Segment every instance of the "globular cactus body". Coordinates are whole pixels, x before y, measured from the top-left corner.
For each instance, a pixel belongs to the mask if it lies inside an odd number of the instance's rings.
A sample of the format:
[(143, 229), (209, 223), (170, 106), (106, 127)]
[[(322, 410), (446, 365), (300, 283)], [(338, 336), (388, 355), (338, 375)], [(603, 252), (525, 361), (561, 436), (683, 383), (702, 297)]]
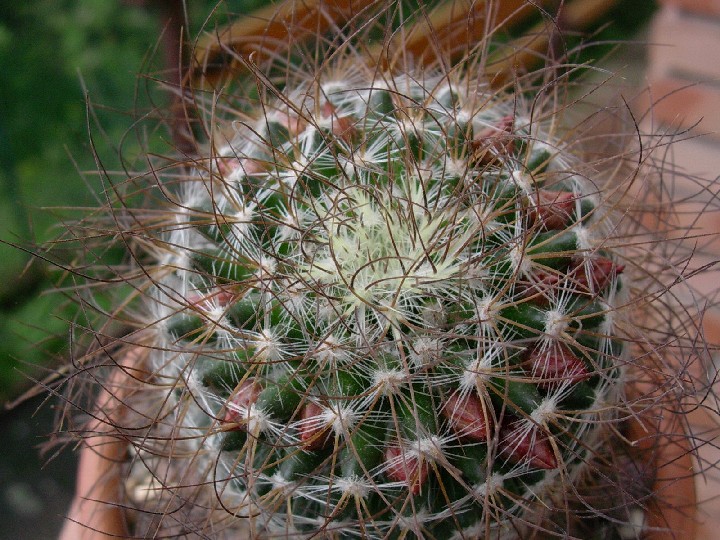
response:
[(536, 505), (551, 507), (558, 488), (581, 480), (587, 463), (597, 452), (622, 385), (624, 349), (619, 308), (626, 300), (621, 254), (607, 242), (614, 226), (607, 205), (588, 169), (540, 115), (460, 73), (441, 77), (422, 72), (384, 73), (357, 65), (296, 79), (278, 96), (248, 100), (243, 112), (222, 118), (210, 152), (167, 191), (174, 194), (175, 220), (157, 239), (162, 255), (145, 267), (153, 282), (141, 332), (155, 381), (176, 381), (171, 405), (193, 463), (223, 524), (246, 520), (258, 537), (401, 538), (463, 538), (512, 536)]

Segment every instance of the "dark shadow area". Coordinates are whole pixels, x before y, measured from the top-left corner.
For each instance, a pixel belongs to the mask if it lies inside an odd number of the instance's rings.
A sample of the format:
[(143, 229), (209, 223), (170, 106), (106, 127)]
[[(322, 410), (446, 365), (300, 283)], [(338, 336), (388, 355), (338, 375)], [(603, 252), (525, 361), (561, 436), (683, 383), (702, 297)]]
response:
[(72, 496), (76, 464), (76, 456), (69, 448), (56, 455), (51, 452), (44, 456), (40, 455), (40, 446), (47, 441), (49, 435), (54, 429), (54, 413), (49, 403), (42, 403), (42, 399), (35, 398), (0, 414), (0, 444), (2, 456), (0, 463), (0, 524), (0, 539), (15, 540), (49, 540), (57, 536)]

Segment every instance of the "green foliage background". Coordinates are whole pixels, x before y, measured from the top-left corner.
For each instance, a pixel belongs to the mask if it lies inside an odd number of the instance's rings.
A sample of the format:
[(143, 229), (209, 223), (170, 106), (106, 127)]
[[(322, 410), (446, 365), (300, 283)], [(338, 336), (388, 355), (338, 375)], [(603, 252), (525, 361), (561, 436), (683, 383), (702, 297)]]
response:
[[(159, 11), (152, 1), (143, 6), (118, 0), (35, 0), (27, 2), (0, 0), (0, 240), (30, 248), (56, 237), (68, 212), (63, 207), (96, 206), (95, 194), (102, 188), (90, 140), (105, 168), (117, 171), (121, 160), (131, 160), (145, 144), (161, 144), (162, 129), (150, 134), (145, 142), (133, 132), (133, 121), (154, 106), (162, 106), (169, 97), (140, 73), (156, 74), (161, 68), (161, 54), (157, 49), (163, 26)], [(10, 399), (32, 383), (28, 377), (42, 377), (65, 352), (72, 309), (58, 309), (63, 297), (44, 294), (58, 276), (52, 266), (32, 259), (28, 252), (0, 242), (0, 402)], [(266, 0), (235, 0), (217, 9), (215, 19), (220, 24), (233, 13), (248, 13)], [(216, 4), (214, 0), (190, 0), (186, 6), (196, 31)]]
[[(42, 243), (56, 234), (57, 219), (49, 207), (92, 204), (92, 196), (73, 163), (82, 171), (95, 168), (89, 147), (83, 80), (89, 91), (89, 98), (96, 102), (112, 103), (118, 109), (132, 107), (134, 76), (141, 64), (143, 50), (148, 49), (147, 36), (154, 34), (153, 20), (144, 10), (123, 8), (119, 3), (100, 0), (63, 1), (40, 0), (33, 2), (2, 1), (0, 14), (0, 107), (4, 112), (0, 119), (0, 239), (27, 245), (28, 241)], [(27, 383), (21, 371), (33, 376), (40, 375), (36, 367), (64, 348), (66, 323), (54, 313), (57, 298), (41, 294), (52, 280), (52, 271), (47, 265), (36, 263), (28, 267), (31, 255), (4, 243), (0, 249), (0, 397), (6, 398), (18, 392)], [(107, 127), (109, 137), (119, 136), (125, 128), (118, 119)]]

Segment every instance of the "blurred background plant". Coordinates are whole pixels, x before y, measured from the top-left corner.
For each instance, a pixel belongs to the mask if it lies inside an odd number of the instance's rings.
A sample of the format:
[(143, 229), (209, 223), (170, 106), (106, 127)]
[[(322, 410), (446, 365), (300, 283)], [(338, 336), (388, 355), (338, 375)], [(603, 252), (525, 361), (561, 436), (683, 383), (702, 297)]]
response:
[[(0, 148), (0, 240), (26, 246), (29, 241), (39, 245), (54, 237), (62, 223), (62, 207), (93, 206), (102, 184), (96, 172), (100, 161), (104, 169), (112, 172), (129, 163), (150, 145), (158, 145), (165, 133), (137, 134), (130, 131), (134, 121), (142, 115), (167, 103), (170, 95), (137, 73), (162, 74), (162, 54), (157, 52), (164, 26), (162, 6), (179, 2), (102, 0), (40, 0), (25, 3), (5, 0), (0, 1)], [(67, 344), (67, 321), (73, 317), (67, 310), (55, 311), (62, 298), (42, 294), (53, 281), (53, 267), (4, 242), (0, 249), (0, 401), (10, 400), (33, 383), (27, 377), (39, 377), (52, 359), (62, 352)], [(238, 0), (226, 3), (215, 12), (220, 21), (230, 13), (249, 12), (268, 0)], [(189, 20), (195, 23), (195, 33), (217, 1), (195, 0), (187, 4)]]
[[(163, 132), (139, 135), (131, 130), (136, 118), (169, 102), (169, 95), (137, 73), (162, 73), (162, 56), (157, 50), (164, 27), (163, 6), (180, 2), (101, 0), (35, 0), (31, 2), (0, 1), (0, 403), (10, 404), (59, 365), (68, 348), (68, 331), (75, 307), (57, 294), (46, 294), (59, 277), (57, 268), (10, 244), (31, 248), (56, 236), (69, 208), (96, 206), (102, 183), (96, 172), (100, 161), (107, 171), (117, 170), (149, 146), (162, 144)], [(74, 458), (70, 453), (38, 455), (38, 448), (54, 428), (53, 410), (48, 407), (39, 408), (41, 397), (0, 413), (4, 458), (0, 464), (0, 538), (19, 539), (51, 538), (56, 535), (68, 505), (74, 479)], [(215, 4), (215, 0), (192, 0), (187, 6), (195, 33)], [(219, 18), (254, 9), (266, 0), (237, 0), (216, 11)]]
[[(167, 10), (184, 2), (180, 0), (36, 0), (32, 2), (0, 1), (0, 241), (0, 347), (0, 402), (10, 403), (57, 367), (67, 350), (69, 326), (76, 308), (59, 294), (45, 294), (58, 279), (57, 268), (10, 244), (28, 247), (41, 244), (56, 236), (71, 208), (95, 207), (103, 186), (97, 167), (113, 172), (129, 166), (149, 148), (168, 149), (168, 130), (136, 131), (134, 123), (141, 116), (167, 106), (171, 96), (142, 72), (163, 79), (164, 61), (160, 51)], [(12, 457), (0, 462), (1, 505), (0, 518), (5, 523), (0, 538), (49, 538), (58, 529), (72, 483), (72, 459), (66, 454), (42, 473), (29, 446), (41, 443), (43, 436), (52, 430), (52, 410), (43, 407), (40, 416), (28, 421), (40, 402), (34, 400), (0, 417), (5, 446)], [(594, 39), (613, 41), (632, 39), (651, 14), (656, 4), (651, 0), (621, 0), (595, 27), (603, 29)], [(189, 0), (183, 4), (193, 37), (203, 25), (212, 28), (216, 23), (206, 20), (217, 0)], [(269, 0), (228, 0), (217, 7), (213, 16), (218, 25), (267, 4)], [(609, 47), (592, 49), (589, 57), (596, 58), (608, 51)], [(59, 484), (47, 479), (61, 472), (65, 475)], [(47, 501), (58, 499), (54, 506)]]

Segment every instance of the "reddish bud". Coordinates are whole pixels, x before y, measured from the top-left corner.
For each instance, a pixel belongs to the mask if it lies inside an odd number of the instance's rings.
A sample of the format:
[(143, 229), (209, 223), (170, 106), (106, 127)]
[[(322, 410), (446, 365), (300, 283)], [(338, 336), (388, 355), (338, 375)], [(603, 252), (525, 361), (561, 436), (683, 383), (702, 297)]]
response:
[(471, 144), (475, 151), (475, 160), (481, 165), (487, 165), (496, 161), (500, 155), (512, 153), (514, 149), (515, 140), (512, 134), (514, 120), (513, 116), (508, 115), (502, 118), (492, 126), (484, 129), (478, 132)]
[(337, 116), (337, 110), (331, 103), (327, 102), (322, 106), (322, 115), (327, 118), (329, 117), (331, 122), (331, 130), (333, 134), (345, 140), (347, 140), (351, 138), (354, 132), (354, 122), (353, 117), (349, 115), (341, 116)]
[(482, 399), (476, 394), (472, 393), (463, 397), (458, 392), (454, 392), (445, 402), (442, 409), (442, 413), (449, 421), (451, 427), (458, 436), (476, 441), (486, 441), (492, 429), (492, 423), (491, 419), (488, 415), (488, 409), (483, 407)]
[(237, 299), (237, 295), (233, 292), (222, 288), (218, 288), (217, 292), (213, 293), (212, 297), (218, 304), (222, 306), (226, 306), (232, 303)]
[(330, 441), (330, 427), (325, 421), (324, 416), (324, 410), (321, 406), (314, 402), (308, 401), (301, 410), (299, 427), (301, 443), (305, 450), (314, 451), (322, 449)]
[(539, 270), (533, 271), (532, 279), (526, 279), (518, 280), (516, 284), (516, 291), (521, 294), (526, 298), (533, 297), (533, 304), (539, 307), (546, 307), (550, 305), (546, 292), (557, 286), (560, 281), (560, 276), (559, 272)]
[(552, 191), (543, 189), (539, 189), (530, 197), (533, 205), (531, 212), (531, 216), (533, 220), (543, 224), (548, 229), (560, 229), (564, 227), (570, 218), (575, 206), (575, 196), (572, 192)]
[(290, 115), (286, 113), (279, 112), (275, 119), (278, 123), (285, 127), (290, 135), (296, 135), (305, 129), (305, 121), (300, 117), (296, 115)]
[(230, 175), (239, 169), (247, 176), (252, 176), (263, 172), (263, 163), (255, 159), (247, 158), (240, 159), (233, 157), (226, 157), (224, 158), (217, 158), (217, 164), (218, 170), (223, 177)]
[(188, 305), (196, 307), (206, 311), (212, 310), (214, 306), (224, 307), (234, 302), (236, 298), (236, 294), (225, 289), (219, 288), (207, 295), (203, 295), (195, 293), (189, 295), (187, 299)]
[(248, 420), (250, 407), (255, 403), (262, 389), (254, 378), (248, 378), (237, 385), (225, 406), (225, 412), (222, 423), (227, 424), (230, 430), (241, 430), (245, 429)]
[(420, 493), (422, 487), (426, 481), (429, 473), (429, 468), (427, 462), (423, 461), (421, 465), (419, 458), (406, 452), (400, 446), (396, 444), (386, 448), (385, 453), (385, 460), (388, 468), (386, 474), (391, 481), (406, 483), (409, 491), (412, 495), (416, 495)]
[(542, 469), (554, 469), (558, 467), (558, 462), (551, 445), (546, 435), (540, 434), (537, 426), (517, 420), (502, 428), (499, 444), (500, 453), (510, 461), (514, 463), (526, 462), (530, 467)]
[(539, 346), (532, 350), (528, 358), (532, 376), (537, 379), (536, 384), (541, 387), (546, 388), (559, 384), (566, 380), (574, 384), (590, 378), (590, 374), (584, 362), (579, 358), (563, 343), (554, 343), (548, 347)]
[(580, 259), (576, 261), (568, 274), (573, 286), (577, 287), (581, 293), (588, 294), (596, 293), (603, 290), (610, 282), (613, 278), (623, 272), (625, 266), (617, 264), (608, 258), (600, 256), (596, 256), (588, 259)]

